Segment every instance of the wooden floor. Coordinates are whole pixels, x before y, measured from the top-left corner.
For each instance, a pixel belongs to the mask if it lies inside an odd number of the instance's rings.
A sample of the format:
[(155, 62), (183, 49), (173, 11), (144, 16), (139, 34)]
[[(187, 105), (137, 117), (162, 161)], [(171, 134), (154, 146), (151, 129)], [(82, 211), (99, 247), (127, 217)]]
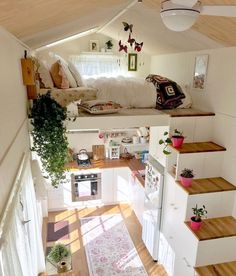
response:
[(195, 268), (195, 269), (199, 276), (232, 276), (236, 275), (236, 261), (232, 262), (224, 263), (200, 267)]
[(174, 150), (178, 151), (179, 154), (193, 153), (210, 152), (222, 151), (226, 151), (227, 150), (223, 147), (213, 142), (197, 142), (193, 143), (184, 143), (181, 148), (175, 148), (172, 146), (171, 146)]
[(193, 179), (192, 185), (189, 187), (184, 187), (179, 180), (177, 182), (189, 195), (193, 195), (207, 193), (221, 192), (230, 191), (234, 191), (236, 190), (236, 186), (233, 185), (224, 179), (220, 177), (216, 177), (216, 178)]
[(223, 217), (207, 219), (204, 220), (202, 225), (200, 229), (196, 231), (192, 230), (190, 227), (190, 222), (186, 222), (186, 224), (189, 228), (192, 231), (199, 241), (215, 239), (236, 236), (236, 219), (231, 216), (226, 216), (228, 217)]
[(91, 208), (86, 208), (79, 210), (71, 210), (59, 212), (50, 212), (48, 218), (44, 220), (43, 230), (43, 234), (44, 248), (47, 246), (52, 246), (54, 242), (46, 243), (46, 236), (47, 222), (57, 222), (63, 220), (69, 220), (70, 240), (61, 241), (66, 244), (70, 244), (72, 255), (72, 259), (73, 273), (68, 273), (65, 275), (76, 276), (89, 276), (88, 268), (80, 230), (80, 224), (79, 220), (81, 217), (101, 215), (104, 214), (120, 214), (122, 215), (128, 230), (145, 268), (149, 276), (167, 276), (167, 274), (162, 266), (155, 263), (146, 249), (142, 241), (141, 236), (141, 226), (136, 217), (134, 213), (129, 205), (112, 205), (108, 206)]

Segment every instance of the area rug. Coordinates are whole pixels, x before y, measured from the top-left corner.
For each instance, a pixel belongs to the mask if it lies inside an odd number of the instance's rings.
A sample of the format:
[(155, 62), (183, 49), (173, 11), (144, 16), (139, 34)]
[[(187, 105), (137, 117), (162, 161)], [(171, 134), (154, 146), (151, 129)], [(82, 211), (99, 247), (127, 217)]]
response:
[(85, 248), (89, 270), (91, 276), (111, 276), (115, 275), (124, 276), (148, 276), (131, 239), (128, 231), (121, 215), (117, 214), (118, 215), (106, 215), (91, 217), (81, 218), (81, 231), (83, 238), (83, 243)]
[(51, 222), (47, 223), (47, 242), (51, 242), (60, 240), (69, 239), (69, 225), (68, 221), (60, 221), (58, 222)]

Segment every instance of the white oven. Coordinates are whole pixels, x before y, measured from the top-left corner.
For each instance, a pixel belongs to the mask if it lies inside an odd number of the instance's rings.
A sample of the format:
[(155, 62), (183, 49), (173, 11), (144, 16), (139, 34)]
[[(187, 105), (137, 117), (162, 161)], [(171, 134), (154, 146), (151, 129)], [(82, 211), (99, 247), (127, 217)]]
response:
[(84, 201), (101, 199), (101, 173), (97, 173), (85, 172), (86, 173), (71, 174), (71, 186), (72, 198), (72, 202)]

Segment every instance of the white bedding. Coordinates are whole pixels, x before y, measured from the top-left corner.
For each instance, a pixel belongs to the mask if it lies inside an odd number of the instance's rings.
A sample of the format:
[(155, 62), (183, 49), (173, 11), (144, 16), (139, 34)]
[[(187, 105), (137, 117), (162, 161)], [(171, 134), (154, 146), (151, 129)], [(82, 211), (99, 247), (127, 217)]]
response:
[(89, 86), (98, 89), (97, 94), (97, 98), (102, 100), (109, 101), (113, 101), (120, 104), (121, 106), (131, 108), (133, 107), (138, 108), (155, 108), (156, 104), (156, 91), (154, 85), (145, 81), (144, 79), (130, 78), (121, 77), (109, 78), (104, 77), (97, 79), (93, 79), (91, 78), (86, 80), (87, 86)]

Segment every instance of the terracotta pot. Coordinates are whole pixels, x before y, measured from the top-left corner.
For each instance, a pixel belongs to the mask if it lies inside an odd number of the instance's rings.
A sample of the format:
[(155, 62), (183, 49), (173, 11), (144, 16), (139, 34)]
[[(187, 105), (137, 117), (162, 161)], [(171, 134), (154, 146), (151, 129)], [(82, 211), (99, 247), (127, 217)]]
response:
[(180, 175), (180, 179), (181, 183), (184, 187), (190, 187), (192, 183), (193, 177), (191, 178), (184, 177)]
[(202, 221), (198, 221), (198, 222), (194, 220), (195, 218), (196, 217), (191, 217), (191, 221), (190, 226), (193, 230), (199, 230), (202, 224)]
[(171, 138), (173, 147), (176, 148), (180, 148), (182, 146), (184, 139), (184, 137), (182, 136), (172, 136)]

